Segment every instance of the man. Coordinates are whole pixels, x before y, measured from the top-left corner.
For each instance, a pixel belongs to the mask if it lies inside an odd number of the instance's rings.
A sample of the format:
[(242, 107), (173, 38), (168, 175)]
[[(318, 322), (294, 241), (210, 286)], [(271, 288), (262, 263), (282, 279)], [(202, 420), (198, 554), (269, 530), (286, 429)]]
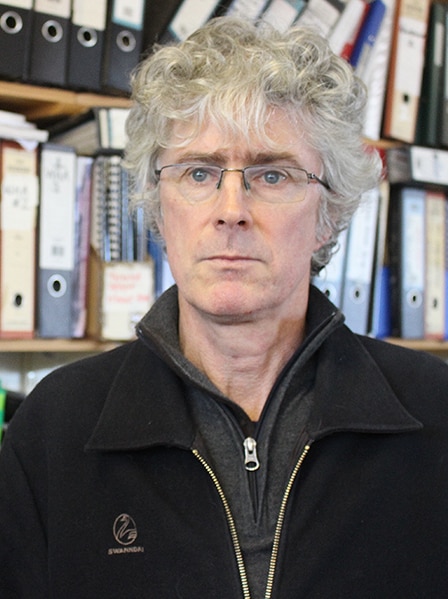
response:
[(442, 361), (351, 333), (341, 314), (309, 281), (329, 259), (339, 232), (347, 226), (363, 192), (378, 184), (380, 159), (361, 144), (364, 89), (345, 62), (331, 54), (324, 39), (301, 28), (282, 34), (229, 17), (214, 20), (178, 46), (159, 48), (141, 64), (133, 79), (134, 106), (128, 122), (127, 164), (136, 182), (135, 196), (144, 202), (152, 231), (160, 235), (177, 285), (164, 294), (137, 327), (138, 340), (113, 351), (56, 371), (38, 386), (15, 417), (1, 453), (0, 485), (1, 597), (60, 598), (254, 599), (444, 597), (448, 593), (446, 512), (448, 447), (446, 408), (448, 369)]

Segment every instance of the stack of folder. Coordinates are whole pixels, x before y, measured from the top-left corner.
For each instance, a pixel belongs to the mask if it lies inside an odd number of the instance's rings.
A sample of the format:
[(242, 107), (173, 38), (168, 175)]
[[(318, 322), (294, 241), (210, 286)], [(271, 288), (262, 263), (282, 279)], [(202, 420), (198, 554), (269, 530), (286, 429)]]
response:
[(380, 337), (392, 336), (407, 339), (424, 339), (441, 341), (448, 339), (448, 151), (417, 146), (392, 147), (386, 152), (387, 178), (365, 198), (349, 227), (340, 237), (338, 251), (327, 266), (313, 281), (345, 314), (347, 324), (357, 333)]
[(143, 48), (146, 3), (142, 0), (59, 0), (55, 2), (47, 0), (17, 0), (13, 2), (0, 4), (0, 78), (17, 80), (44, 85), (101, 92), (129, 93), (129, 74), (140, 59)]
[[(1, 191), (0, 216), (0, 338), (81, 338), (88, 332), (104, 339), (124, 340), (134, 333), (131, 324), (148, 309), (154, 299), (154, 265), (147, 252), (147, 236), (141, 209), (131, 213), (129, 205), (128, 175), (122, 166), (121, 153), (98, 153), (95, 157), (78, 155), (73, 147), (49, 142), (42, 143), (2, 139), (0, 143), (0, 175)], [(96, 288), (96, 299), (88, 296)], [(106, 304), (98, 303), (101, 296)], [(97, 322), (96, 328), (88, 323)]]

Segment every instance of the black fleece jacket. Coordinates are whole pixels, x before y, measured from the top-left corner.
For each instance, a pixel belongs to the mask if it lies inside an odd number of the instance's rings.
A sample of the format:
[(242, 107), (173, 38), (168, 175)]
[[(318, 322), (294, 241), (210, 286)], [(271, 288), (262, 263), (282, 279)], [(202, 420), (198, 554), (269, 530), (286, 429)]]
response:
[[(0, 598), (5, 599), (173, 599), (234, 599), (250, 597), (238, 532), (223, 485), (203, 454), (186, 387), (200, 388), (199, 382), (155, 352), (142, 323), (141, 339), (114, 350), (63, 368), (50, 375), (34, 391), (15, 415), (0, 454)], [(280, 599), (419, 599), (448, 597), (448, 366), (437, 358), (355, 335), (342, 325), (330, 328), (313, 353), (312, 400), (304, 428), (297, 432), (297, 456), (282, 494), (265, 597)], [(309, 335), (335, 312), (324, 296), (312, 291), (309, 312)]]

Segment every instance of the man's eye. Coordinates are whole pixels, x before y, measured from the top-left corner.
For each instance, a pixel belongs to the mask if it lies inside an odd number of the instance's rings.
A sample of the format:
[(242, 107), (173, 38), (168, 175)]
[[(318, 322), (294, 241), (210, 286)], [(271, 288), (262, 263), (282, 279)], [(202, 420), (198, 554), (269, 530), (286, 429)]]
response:
[(202, 167), (194, 167), (188, 169), (186, 173), (187, 177), (193, 181), (197, 183), (201, 183), (205, 182), (209, 179), (211, 175), (210, 171), (206, 168)]
[(276, 185), (286, 180), (287, 177), (285, 173), (277, 170), (269, 170), (265, 172), (264, 172), (262, 178), (264, 182), (270, 185)]

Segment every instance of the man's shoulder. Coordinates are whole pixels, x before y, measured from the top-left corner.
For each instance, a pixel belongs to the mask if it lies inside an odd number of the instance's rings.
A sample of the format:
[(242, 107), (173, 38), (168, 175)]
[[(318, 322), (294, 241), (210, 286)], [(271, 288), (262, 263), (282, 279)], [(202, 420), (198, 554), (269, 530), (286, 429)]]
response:
[(403, 345), (380, 339), (360, 335), (358, 338), (367, 350), (375, 359), (390, 366), (406, 368), (416, 368), (421, 371), (425, 368), (429, 368), (437, 370), (441, 376), (448, 376), (448, 364), (442, 359), (436, 355), (428, 352), (409, 348)]
[(115, 348), (76, 360), (63, 366), (57, 368), (45, 377), (36, 387), (36, 391), (59, 389), (66, 391), (72, 389), (109, 386), (128, 357), (133, 352), (139, 352), (139, 344), (136, 342), (121, 344)]
[(54, 431), (58, 429), (62, 431), (71, 423), (72, 427), (88, 426), (98, 418), (117, 378), (124, 378), (130, 381), (137, 376), (142, 364), (147, 364), (149, 368), (152, 354), (141, 342), (136, 341), (124, 344), (114, 349), (75, 361), (54, 370), (39, 382), (22, 404), (14, 417), (22, 427), (28, 424)]
[(441, 419), (448, 426), (448, 421), (446, 409), (448, 398), (448, 364), (442, 359), (430, 353), (407, 348), (396, 344), (372, 338), (359, 336), (360, 341), (377, 365), (400, 400), (415, 416), (423, 421)]

